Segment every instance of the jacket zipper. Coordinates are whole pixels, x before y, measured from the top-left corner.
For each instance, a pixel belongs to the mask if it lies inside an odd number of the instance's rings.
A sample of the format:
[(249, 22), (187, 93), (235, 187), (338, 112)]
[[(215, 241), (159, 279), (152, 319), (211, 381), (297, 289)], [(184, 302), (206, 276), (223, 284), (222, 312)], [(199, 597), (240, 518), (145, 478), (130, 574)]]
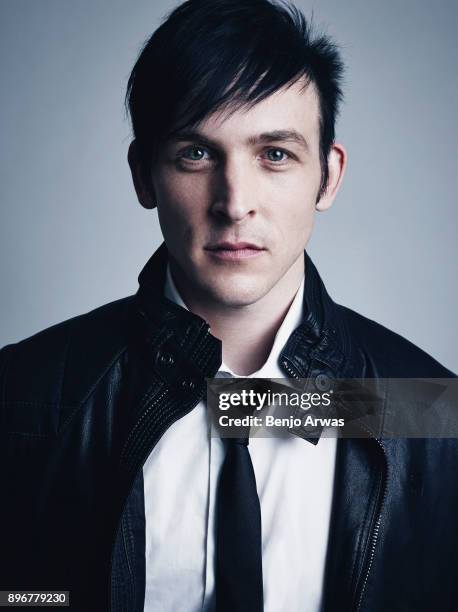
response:
[[(159, 395), (155, 397), (154, 401), (150, 403), (139, 419), (130, 433), (124, 444), (124, 446), (120, 456), (120, 462), (122, 463), (125, 458), (127, 451), (128, 446), (130, 441), (135, 434), (138, 430), (141, 424), (152, 410), (163, 398), (166, 395), (167, 391), (162, 391)], [(164, 433), (161, 429), (161, 435)]]
[[(119, 531), (121, 527), (121, 519), (124, 512), (127, 501), (132, 491), (136, 478), (137, 473), (132, 480), (127, 494), (124, 499), (115, 532), (110, 560), (110, 568), (108, 577), (109, 583), (108, 587), (109, 599), (109, 608), (110, 612), (113, 610), (112, 593), (112, 588), (111, 584), (112, 580), (113, 560), (113, 552), (114, 544), (118, 537)], [(129, 442), (135, 431), (137, 431), (140, 424), (157, 404), (161, 401), (166, 394), (166, 391), (162, 391), (149, 405), (135, 425), (125, 442), (120, 457), (120, 463), (125, 458)], [(165, 432), (177, 419), (174, 419), (165, 426), (160, 429), (155, 442), (147, 454), (151, 453), (157, 443)], [(205, 337), (207, 337), (210, 333), (210, 327), (208, 326)]]
[[(369, 556), (367, 562), (365, 563), (366, 569), (359, 596), (356, 605), (355, 612), (360, 612), (367, 584), (373, 564), (381, 526), (382, 513), (386, 498), (388, 478), (387, 467), (387, 458), (385, 450), (381, 443), (367, 428), (360, 426), (379, 447), (382, 452), (385, 464), (385, 479), (382, 473), (382, 479), (381, 486), (383, 491), (381, 497), (379, 492), (379, 497), (380, 501), (376, 520), (371, 527), (371, 533), (369, 549)], [(289, 373), (292, 378), (299, 379), (299, 373), (291, 367), (286, 359), (282, 359), (282, 364), (285, 370)]]
[[(108, 584), (109, 604), (109, 608), (110, 612), (113, 610), (112, 591), (112, 578), (114, 555), (114, 545), (118, 538), (119, 532), (121, 528), (121, 521), (126, 505), (128, 499), (134, 486), (135, 478), (133, 478), (127, 494), (124, 499), (115, 531), (115, 536), (113, 541), (110, 559), (110, 567), (108, 576), (109, 586)], [(161, 392), (148, 407), (141, 417), (140, 421), (144, 419), (145, 417), (164, 396), (164, 392)], [(127, 446), (133, 432), (136, 431), (139, 422), (138, 421), (133, 430), (132, 430), (125, 443), (120, 456), (120, 460), (121, 464), (125, 456)], [(161, 430), (158, 440), (163, 435), (164, 431)]]
[(383, 487), (381, 498), (379, 493), (380, 502), (376, 521), (371, 534), (369, 549), (369, 557), (366, 566), (366, 572), (361, 586), (361, 590), (357, 601), (356, 612), (360, 612), (367, 584), (374, 561), (377, 543), (379, 537), (382, 517), (382, 513), (385, 503), (387, 492), (388, 476), (387, 467), (387, 459), (385, 449), (379, 440), (370, 432), (366, 430), (370, 436), (378, 445), (382, 452), (385, 463), (385, 479), (382, 473), (382, 481), (381, 486)]

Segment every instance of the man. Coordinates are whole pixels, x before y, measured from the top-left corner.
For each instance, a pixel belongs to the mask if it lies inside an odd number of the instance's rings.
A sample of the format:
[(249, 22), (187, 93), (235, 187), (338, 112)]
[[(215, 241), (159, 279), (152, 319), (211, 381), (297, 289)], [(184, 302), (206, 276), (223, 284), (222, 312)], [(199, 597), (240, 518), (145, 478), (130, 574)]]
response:
[(192, 0), (179, 6), (149, 40), (131, 73), (127, 97), (135, 138), (129, 149), (129, 160), (139, 201), (147, 208), (157, 207), (165, 242), (142, 270), (138, 293), (4, 348), (1, 354), (2, 433), (0, 526), (2, 547), (0, 589), (70, 591), (71, 610), (122, 611), (335, 611), (456, 610), (455, 578), (458, 453), (454, 439), (323, 438), (313, 445), (299, 437), (245, 440), (238, 446), (212, 436), (207, 416), (205, 379), (220, 376), (290, 377), (308, 379), (322, 392), (334, 378), (448, 378), (453, 374), (406, 340), (330, 299), (306, 249), (316, 212), (330, 208), (345, 172), (346, 150), (333, 138), (343, 69), (337, 50), (327, 37), (314, 38), (300, 12), (262, 0)]

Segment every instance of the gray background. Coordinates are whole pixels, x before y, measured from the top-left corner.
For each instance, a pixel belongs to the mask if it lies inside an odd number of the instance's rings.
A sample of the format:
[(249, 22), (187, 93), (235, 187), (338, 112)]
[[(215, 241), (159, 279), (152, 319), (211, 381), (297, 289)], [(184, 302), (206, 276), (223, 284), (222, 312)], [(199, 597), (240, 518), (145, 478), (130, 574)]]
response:
[[(138, 272), (161, 240), (155, 212), (145, 211), (136, 202), (126, 161), (130, 130), (122, 108), (127, 77), (142, 44), (174, 2), (148, 0), (0, 0), (1, 123), (0, 162), (1, 215), (0, 268), (2, 293), (0, 312), (0, 345), (20, 339), (50, 325), (136, 291)], [(458, 5), (455, 1), (394, 0), (301, 0), (297, 4), (341, 44), (348, 68), (345, 85), (346, 101), (338, 127), (338, 139), (347, 146), (350, 161), (343, 189), (331, 211), (319, 215), (309, 250), (333, 298), (409, 338), (450, 368), (458, 372), (457, 293), (456, 281), (457, 227), (456, 182), (457, 32)]]

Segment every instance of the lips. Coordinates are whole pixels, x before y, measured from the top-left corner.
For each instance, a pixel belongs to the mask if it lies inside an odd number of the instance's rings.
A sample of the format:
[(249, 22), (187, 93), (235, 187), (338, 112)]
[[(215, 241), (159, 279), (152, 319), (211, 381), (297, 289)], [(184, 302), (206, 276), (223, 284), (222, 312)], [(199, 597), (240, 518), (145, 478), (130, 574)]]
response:
[(239, 242), (235, 243), (229, 242), (221, 242), (208, 246), (207, 250), (215, 251), (219, 251), (223, 250), (226, 251), (251, 250), (258, 250), (256, 251), (264, 250), (263, 248), (255, 244), (247, 242)]
[(230, 262), (246, 260), (258, 257), (264, 253), (266, 249), (256, 244), (248, 242), (232, 242), (225, 241), (209, 245), (206, 249), (210, 253), (212, 257), (222, 261)]

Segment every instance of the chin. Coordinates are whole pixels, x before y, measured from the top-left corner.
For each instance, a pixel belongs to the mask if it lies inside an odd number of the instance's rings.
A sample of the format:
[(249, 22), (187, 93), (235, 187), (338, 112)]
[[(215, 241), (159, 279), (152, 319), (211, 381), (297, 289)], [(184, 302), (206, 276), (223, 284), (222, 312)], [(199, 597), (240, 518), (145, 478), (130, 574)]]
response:
[(240, 307), (249, 305), (255, 303), (260, 299), (269, 291), (264, 282), (260, 283), (259, 280), (255, 281), (249, 278), (235, 278), (225, 279), (221, 277), (211, 284), (206, 283), (206, 291), (211, 299), (215, 302), (228, 307)]

